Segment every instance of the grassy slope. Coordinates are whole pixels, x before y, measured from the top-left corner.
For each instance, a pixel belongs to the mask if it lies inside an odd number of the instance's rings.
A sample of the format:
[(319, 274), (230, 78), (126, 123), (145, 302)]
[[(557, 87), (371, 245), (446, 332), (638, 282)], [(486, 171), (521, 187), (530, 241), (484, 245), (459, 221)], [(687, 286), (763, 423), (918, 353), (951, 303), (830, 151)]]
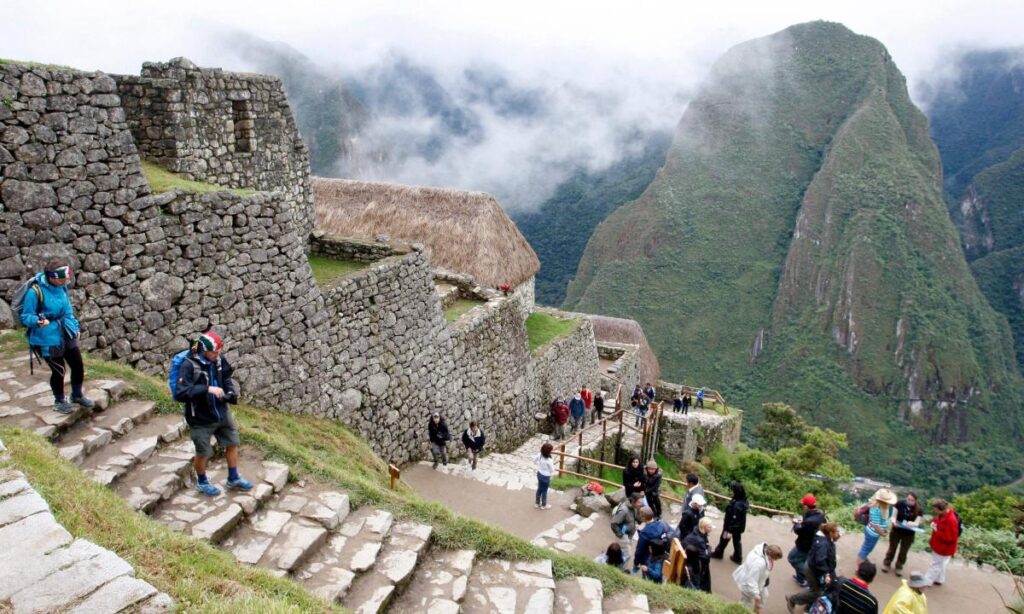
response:
[(469, 299), (463, 299), (461, 298), (456, 300), (453, 304), (444, 311), (445, 320), (450, 322), (456, 320), (477, 306), (484, 304), (484, 301)]
[(529, 341), (529, 349), (533, 351), (556, 338), (568, 335), (580, 325), (581, 321), (577, 319), (564, 319), (540, 312), (535, 312), (530, 314), (525, 322)]
[(219, 185), (185, 179), (175, 173), (161, 167), (155, 163), (143, 160), (141, 164), (143, 173), (154, 193), (161, 193), (176, 189), (188, 192), (199, 192), (197, 193), (228, 191), (240, 195), (249, 195), (254, 194), (255, 190), (245, 189), (227, 188)]
[[(897, 467), (905, 449), (926, 448), (931, 437), (993, 436), (991, 444), (1013, 445), (1019, 432), (1019, 374), (1005, 359), (1005, 327), (987, 305), (970, 278), (937, 190), (937, 160), (922, 117), (907, 98), (903, 80), (879, 42), (819, 21), (733, 48), (716, 66), (708, 85), (686, 111), (664, 169), (641, 198), (610, 215), (590, 242), (566, 301), (570, 307), (640, 320), (668, 375), (682, 373), (688, 382), (715, 384), (738, 404), (751, 409), (745, 426), (756, 424), (761, 401), (789, 401), (819, 422), (850, 433), (849, 459), (857, 469), (907, 478), (912, 471), (926, 478), (923, 466)], [(918, 422), (920, 437), (911, 436), (895, 417), (897, 398), (906, 398), (907, 383), (895, 357), (895, 322), (900, 316), (910, 325), (904, 354), (919, 351), (922, 376), (933, 394), (945, 387), (982, 389), (981, 409)], [(852, 355), (831, 340), (852, 310), (859, 343)], [(762, 326), (770, 332), (765, 352), (752, 367), (750, 348)], [(646, 241), (636, 244), (627, 242), (635, 228), (651, 229)], [(1005, 399), (1000, 403), (989, 390), (997, 385)], [(848, 306), (840, 292), (849, 278)], [(804, 217), (799, 233), (795, 232), (797, 212)]]
[(351, 260), (343, 260), (314, 255), (309, 255), (308, 260), (318, 287), (325, 287), (335, 280), (361, 270), (368, 268), (368, 263)]
[[(193, 611), (321, 611), (326, 607), (289, 581), (273, 578), (264, 572), (232, 564), (229, 555), (175, 533), (127, 508), (113, 493), (93, 483), (35, 436), (4, 430), (0, 437), (12, 450), (18, 467), (29, 472), (33, 484), (43, 492), (59, 519), (76, 535), (89, 538), (127, 558), (143, 577)], [(295, 474), (312, 476), (349, 491), (355, 506), (370, 504), (386, 508), (400, 517), (433, 525), (433, 544), (445, 549), (472, 548), (484, 556), (518, 560), (552, 558), (556, 577), (584, 575), (601, 579), (607, 593), (627, 588), (647, 594), (653, 603), (673, 608), (677, 612), (744, 612), (738, 605), (725, 604), (716, 598), (671, 586), (658, 586), (625, 575), (582, 556), (558, 554), (477, 521), (459, 516), (439, 504), (423, 501), (404, 485), (397, 491), (389, 490), (386, 464), (374, 455), (360, 438), (336, 422), (288, 414), (242, 405), (234, 410), (245, 444), (257, 446), (271, 457), (288, 463)], [(157, 401), (160, 411), (179, 411), (167, 393), (164, 380), (140, 374), (123, 365), (87, 358), (88, 377), (115, 377), (130, 383), (133, 396)], [(7, 351), (22, 351), (21, 335), (11, 334), (0, 340)]]

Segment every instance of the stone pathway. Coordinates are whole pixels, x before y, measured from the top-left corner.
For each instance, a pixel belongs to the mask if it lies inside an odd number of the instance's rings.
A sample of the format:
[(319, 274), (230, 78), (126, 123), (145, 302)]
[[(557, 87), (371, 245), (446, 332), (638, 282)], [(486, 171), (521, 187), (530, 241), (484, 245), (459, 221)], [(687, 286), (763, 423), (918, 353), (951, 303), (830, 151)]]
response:
[[(242, 446), (239, 470), (255, 484), (249, 493), (223, 492), (215, 497), (205, 497), (192, 490), (192, 444), (180, 415), (155, 415), (153, 403), (125, 398), (125, 383), (117, 381), (87, 382), (87, 389), (103, 411), (79, 410), (65, 417), (54, 412), (45, 372), (29, 375), (25, 358), (0, 358), (0, 423), (31, 429), (54, 442), (62, 456), (79, 466), (88, 476), (118, 493), (130, 506), (177, 530), (219, 546), (243, 564), (263, 567), (278, 576), (289, 577), (313, 593), (361, 614), (381, 612), (600, 612), (595, 595), (603, 596), (597, 580), (553, 581), (550, 561), (518, 562), (479, 559), (475, 552), (430, 549), (431, 526), (395, 519), (390, 512), (368, 506), (352, 510), (349, 494), (311, 480), (295, 480), (285, 465), (264, 459), (254, 448)], [(9, 552), (16, 528), (19, 548), (27, 535), (40, 563), (0, 561), (0, 612), (9, 598), (15, 612), (69, 608), (81, 612), (115, 612), (122, 601), (143, 613), (168, 608), (171, 600), (132, 576), (131, 566), (83, 540), (73, 541), (59, 526), (42, 523), (44, 518), (52, 519), (45, 502), (34, 493), (25, 493), (14, 475), (0, 485), (0, 542)], [(227, 474), (223, 459), (213, 458), (206, 471), (214, 483), (222, 484)], [(25, 518), (6, 518), (4, 509), (23, 509)], [(92, 586), (83, 577), (95, 571), (98, 580)], [(53, 581), (36, 582), (44, 571)], [(610, 604), (636, 597), (612, 597)], [(518, 488), (533, 487), (520, 478)], [(24, 533), (32, 522), (41, 526)], [(533, 450), (528, 459), (531, 475)]]
[[(54, 518), (47, 503), (31, 486), (20, 472), (0, 468), (0, 552), (4, 553), (0, 560), (0, 611), (17, 613), (51, 612), (55, 611), (79, 613), (116, 612), (131, 608), (136, 612), (147, 614), (170, 611), (173, 605), (169, 596), (159, 592), (150, 584), (134, 577), (134, 570), (129, 563), (112, 552), (84, 539), (74, 539)], [(5, 459), (5, 448), (0, 441), (0, 461)]]

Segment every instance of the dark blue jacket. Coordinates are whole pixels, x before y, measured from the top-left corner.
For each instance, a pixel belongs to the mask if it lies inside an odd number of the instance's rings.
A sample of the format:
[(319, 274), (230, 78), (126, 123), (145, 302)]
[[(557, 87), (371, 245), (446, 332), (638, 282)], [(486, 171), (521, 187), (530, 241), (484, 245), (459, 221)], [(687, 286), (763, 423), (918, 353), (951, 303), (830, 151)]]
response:
[[(192, 352), (187, 360), (181, 363), (174, 395), (175, 400), (184, 403), (184, 411), (186, 422), (191, 426), (199, 426), (213, 424), (223, 419), (228, 414), (228, 403), (238, 403), (238, 391), (232, 379), (233, 369), (226, 359), (222, 356), (214, 363), (209, 362), (200, 354)], [(208, 391), (210, 386), (220, 386), (225, 392), (223, 399), (218, 399)]]
[(640, 530), (634, 558), (634, 567), (647, 564), (652, 549), (650, 545), (651, 541), (663, 538), (668, 542), (668, 526), (661, 519), (650, 522)]
[[(20, 320), (28, 330), (28, 342), (32, 346), (41, 348), (44, 356), (49, 356), (52, 348), (58, 348), (63, 346), (65, 330), (69, 337), (74, 338), (79, 335), (79, 323), (75, 317), (66, 286), (59, 286), (49, 283), (43, 272), (34, 276), (43, 296), (43, 304), (40, 310), (39, 297), (31, 286), (25, 294)], [(51, 322), (45, 327), (38, 327), (40, 314)]]
[(585, 405), (583, 400), (574, 398), (569, 402), (570, 414), (573, 417), (581, 417), (585, 415), (586, 410)]

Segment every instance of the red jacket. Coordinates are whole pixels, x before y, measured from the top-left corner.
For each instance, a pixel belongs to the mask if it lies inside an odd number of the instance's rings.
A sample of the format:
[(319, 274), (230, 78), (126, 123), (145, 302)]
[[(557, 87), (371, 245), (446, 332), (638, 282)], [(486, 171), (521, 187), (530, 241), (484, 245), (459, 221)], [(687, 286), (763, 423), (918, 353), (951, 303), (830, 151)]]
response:
[(552, 413), (557, 423), (563, 425), (567, 423), (569, 418), (569, 407), (563, 402), (561, 403), (557, 403), (554, 408)]
[(955, 554), (959, 537), (959, 522), (951, 506), (944, 514), (935, 518), (932, 523), (933, 531), (929, 541), (929, 545), (933, 552), (942, 556), (952, 556)]
[(593, 398), (593, 392), (588, 389), (582, 389), (580, 393), (582, 399), (584, 403), (586, 409), (591, 409)]

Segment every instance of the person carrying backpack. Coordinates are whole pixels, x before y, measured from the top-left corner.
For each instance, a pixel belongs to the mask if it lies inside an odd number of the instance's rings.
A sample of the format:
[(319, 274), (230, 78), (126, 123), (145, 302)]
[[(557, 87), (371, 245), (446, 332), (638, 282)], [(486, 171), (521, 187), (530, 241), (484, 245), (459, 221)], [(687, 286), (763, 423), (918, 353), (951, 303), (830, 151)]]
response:
[(472, 421), (468, 429), (462, 435), (461, 440), (467, 451), (467, 456), (471, 466), (472, 470), (476, 470), (477, 460), (478, 456), (482, 453), (486, 438), (483, 432), (479, 427), (477, 421)]
[[(84, 368), (79, 343), (80, 330), (70, 299), (67, 286), (71, 278), (71, 268), (65, 261), (56, 259), (47, 262), (43, 270), (24, 286), (24, 292), (21, 298), (20, 322), (26, 327), (30, 353), (50, 368), (51, 374), (49, 382), (54, 398), (53, 410), (64, 415), (72, 413), (75, 405), (88, 409), (95, 408), (95, 403), (86, 397), (83, 392)], [(64, 388), (65, 368), (71, 369), (71, 399), (66, 398)]]
[(639, 513), (645, 526), (640, 531), (634, 558), (634, 573), (638, 572), (642, 573), (644, 578), (660, 584), (663, 578), (662, 572), (664, 563), (668, 559), (669, 545), (671, 539), (668, 526), (659, 519), (655, 519), (653, 510), (649, 507), (643, 507)]
[(228, 490), (247, 491), (252, 490), (252, 484), (241, 476), (238, 470), (238, 450), (240, 439), (236, 424), (228, 405), (237, 403), (239, 399), (238, 389), (232, 379), (233, 368), (222, 354), (223, 342), (220, 336), (210, 330), (199, 336), (185, 356), (177, 355), (172, 363), (173, 395), (175, 400), (184, 404), (184, 413), (195, 449), (193, 464), (197, 478), (195, 488), (201, 494), (212, 497), (220, 493), (220, 489), (209, 482), (206, 472), (207, 462), (213, 451), (210, 437), (216, 437), (217, 443), (225, 449), (225, 456), (228, 466), (228, 475), (225, 485)]
[(635, 492), (630, 495), (617, 506), (612, 514), (610, 524), (611, 530), (621, 549), (624, 558), (628, 560), (632, 550), (632, 539), (639, 521), (639, 514), (643, 506), (644, 497), (642, 493)]
[(831, 521), (821, 525), (815, 536), (806, 560), (805, 572), (809, 585), (807, 589), (794, 595), (786, 595), (786, 602), (787, 610), (792, 613), (797, 605), (811, 606), (826, 590), (831, 591), (837, 579), (836, 572), (836, 543), (840, 537), (839, 525)]
[(959, 517), (950, 504), (945, 499), (935, 499), (932, 504), (934, 515), (931, 523), (932, 533), (929, 541), (929, 545), (932, 551), (932, 561), (924, 576), (927, 585), (941, 586), (945, 581), (946, 566), (956, 552), (961, 531), (961, 525)]

